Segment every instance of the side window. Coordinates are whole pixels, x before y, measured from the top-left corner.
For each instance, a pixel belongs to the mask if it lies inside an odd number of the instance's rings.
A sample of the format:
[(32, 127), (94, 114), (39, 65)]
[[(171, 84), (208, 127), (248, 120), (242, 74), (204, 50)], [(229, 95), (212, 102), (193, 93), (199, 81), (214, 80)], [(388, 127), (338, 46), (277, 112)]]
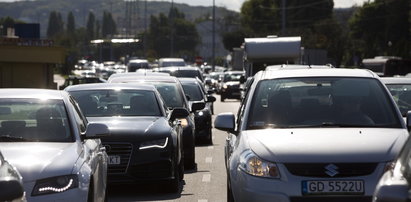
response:
[(74, 116), (76, 121), (76, 125), (80, 127), (81, 134), (82, 132), (83, 134), (86, 130), (87, 122), (87, 120), (81, 112), (81, 111), (78, 105), (71, 96), (70, 99), (70, 101), (72, 104), (75, 110)]

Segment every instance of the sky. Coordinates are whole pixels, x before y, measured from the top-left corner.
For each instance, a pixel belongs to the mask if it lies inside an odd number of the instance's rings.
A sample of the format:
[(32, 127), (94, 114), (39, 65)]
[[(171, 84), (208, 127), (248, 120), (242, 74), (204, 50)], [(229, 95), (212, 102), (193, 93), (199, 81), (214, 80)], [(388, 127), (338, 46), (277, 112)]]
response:
[[(245, 0), (174, 0), (175, 3), (183, 3), (198, 6), (196, 5), (204, 6), (208, 6), (212, 5), (214, 1), (216, 6), (223, 7), (227, 8), (227, 9), (236, 11), (240, 11), (241, 6), (242, 4)], [(373, 0), (334, 0), (334, 8), (346, 8), (351, 7), (355, 5), (361, 6), (364, 2), (371, 1)], [(0, 0), (0, 2), (12, 2), (17, 0)], [(166, 1), (164, 0), (158, 0), (161, 1)]]

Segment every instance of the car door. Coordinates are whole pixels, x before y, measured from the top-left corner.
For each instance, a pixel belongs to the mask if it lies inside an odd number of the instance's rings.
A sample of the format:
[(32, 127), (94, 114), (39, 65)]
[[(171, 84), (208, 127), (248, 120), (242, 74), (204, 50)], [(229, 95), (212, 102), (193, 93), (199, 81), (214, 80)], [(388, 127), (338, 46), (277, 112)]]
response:
[[(104, 200), (105, 193), (107, 180), (106, 181), (107, 175), (107, 155), (100, 139), (84, 139), (82, 138), (81, 142), (83, 149), (85, 157), (84, 156), (85, 163), (91, 170), (91, 174), (93, 175), (92, 181), (94, 189), (94, 199), (97, 199), (99, 201)], [(86, 133), (86, 127), (88, 123), (86, 117), (82, 113), (77, 103), (76, 103), (72, 97), (71, 99), (74, 109), (74, 115), (76, 123), (82, 135)]]

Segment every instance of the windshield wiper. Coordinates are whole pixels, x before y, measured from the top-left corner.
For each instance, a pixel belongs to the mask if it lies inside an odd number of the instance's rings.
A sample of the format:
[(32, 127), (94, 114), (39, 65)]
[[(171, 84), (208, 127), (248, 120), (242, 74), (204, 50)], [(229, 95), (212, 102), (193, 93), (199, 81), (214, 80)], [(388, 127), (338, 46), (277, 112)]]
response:
[(25, 138), (21, 137), (17, 137), (8, 135), (3, 135), (1, 136), (0, 137), (0, 142), (23, 142), (32, 141)]

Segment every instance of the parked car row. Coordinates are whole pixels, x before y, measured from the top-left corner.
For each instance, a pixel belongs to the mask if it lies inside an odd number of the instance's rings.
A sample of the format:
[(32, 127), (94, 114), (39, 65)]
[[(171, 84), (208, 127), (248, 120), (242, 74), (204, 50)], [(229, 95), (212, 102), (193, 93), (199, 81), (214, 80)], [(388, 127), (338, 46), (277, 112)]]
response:
[[(366, 70), (293, 65), (279, 65), (269, 67), (257, 73), (253, 78), (248, 80), (246, 91), (237, 116), (231, 113), (222, 113), (217, 116), (214, 123), (216, 128), (228, 132), (229, 136), (225, 145), (225, 158), (227, 173), (227, 201), (373, 201), (409, 201), (409, 144), (410, 115), (406, 115), (405, 122), (392, 96), (379, 77), (373, 72)], [(397, 91), (404, 89), (398, 86)]]

